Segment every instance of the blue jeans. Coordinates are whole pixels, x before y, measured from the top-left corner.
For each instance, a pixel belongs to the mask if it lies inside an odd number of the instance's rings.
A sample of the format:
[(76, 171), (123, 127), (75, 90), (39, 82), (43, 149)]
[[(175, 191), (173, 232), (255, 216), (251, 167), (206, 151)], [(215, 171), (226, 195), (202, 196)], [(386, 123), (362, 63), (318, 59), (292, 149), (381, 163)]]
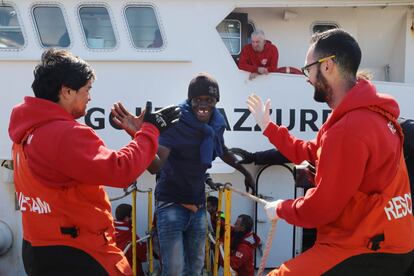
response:
[(206, 220), (206, 210), (204, 206), (195, 213), (179, 204), (162, 204), (158, 203), (156, 208), (157, 232), (159, 242), (163, 276), (192, 276), (201, 275), (204, 263), (205, 251), (205, 245), (207, 225)]

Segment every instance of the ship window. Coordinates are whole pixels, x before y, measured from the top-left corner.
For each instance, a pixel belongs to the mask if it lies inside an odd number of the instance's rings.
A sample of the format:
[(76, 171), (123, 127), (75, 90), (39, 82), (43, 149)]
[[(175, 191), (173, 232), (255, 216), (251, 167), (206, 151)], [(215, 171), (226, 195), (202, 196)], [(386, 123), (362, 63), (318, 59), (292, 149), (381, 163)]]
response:
[(116, 44), (115, 36), (110, 18), (108, 11), (105, 7), (80, 7), (79, 12), (84, 36), (86, 39), (86, 43), (89, 48), (96, 49), (103, 49), (114, 48)]
[(256, 30), (255, 26), (253, 22), (249, 21), (247, 25), (247, 44), (250, 44), (251, 42), (251, 34)]
[(136, 48), (161, 48), (164, 43), (156, 16), (154, 10), (151, 6), (129, 6), (125, 8), (125, 14), (127, 23), (129, 30), (133, 43)]
[(23, 47), (25, 42), (19, 22), (17, 16), (17, 14), (14, 8), (10, 6), (0, 6), (0, 49), (18, 49)]
[(40, 42), (43, 47), (68, 47), (70, 44), (70, 39), (62, 11), (59, 7), (45, 6), (37, 6), (33, 8), (33, 14), (36, 28), (39, 36)]
[(332, 29), (339, 28), (339, 25), (335, 23), (323, 23), (317, 22), (319, 23), (314, 23), (312, 26), (312, 33), (319, 33)]
[(240, 21), (236, 20), (229, 19), (225, 19), (217, 26), (217, 30), (230, 53), (232, 54), (230, 55), (237, 55), (240, 53), (241, 47), (241, 25)]

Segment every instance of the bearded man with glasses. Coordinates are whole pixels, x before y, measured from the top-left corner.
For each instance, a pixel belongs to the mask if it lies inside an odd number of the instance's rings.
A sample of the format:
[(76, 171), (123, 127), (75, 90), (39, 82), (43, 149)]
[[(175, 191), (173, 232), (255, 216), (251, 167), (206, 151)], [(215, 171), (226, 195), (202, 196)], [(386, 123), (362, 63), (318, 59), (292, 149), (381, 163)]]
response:
[(301, 69), (308, 81), (314, 88), (314, 99), (319, 102), (326, 102), (333, 111), (328, 119), (322, 126), (314, 140), (308, 141), (301, 140), (291, 135), (285, 126), (279, 126), (269, 120), (270, 99), (264, 104), (259, 96), (251, 95), (247, 102), (249, 108), (263, 132), (286, 158), (297, 164), (307, 161), (315, 166), (314, 187), (307, 190), (304, 196), (295, 199), (279, 200), (269, 203), (264, 207), (270, 220), (284, 219), (288, 223), (301, 227), (317, 229), (317, 238), (314, 246), (302, 254), (284, 263), (268, 275), (413, 275), (408, 270), (414, 259), (414, 222), (409, 182), (403, 152), (403, 133), (397, 121), (400, 112), (398, 104), (391, 96), (377, 93), (375, 86), (367, 79), (358, 77), (357, 73), (361, 58), (361, 50), (356, 40), (344, 30), (336, 29), (313, 35), (306, 59), (306, 65)]

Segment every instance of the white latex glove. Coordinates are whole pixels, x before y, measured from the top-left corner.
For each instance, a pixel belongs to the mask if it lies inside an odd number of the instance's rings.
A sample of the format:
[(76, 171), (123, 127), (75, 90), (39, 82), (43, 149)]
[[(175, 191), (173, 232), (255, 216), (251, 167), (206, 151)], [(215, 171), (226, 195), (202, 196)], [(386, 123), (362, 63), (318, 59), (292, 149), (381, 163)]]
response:
[(270, 99), (267, 99), (267, 100), (264, 106), (263, 103), (260, 97), (254, 94), (253, 94), (248, 97), (247, 102), (248, 108), (252, 114), (254, 116), (255, 120), (260, 127), (262, 131), (264, 131), (269, 123), (270, 123), (270, 112), (269, 114), (270, 107), (270, 103), (271, 105)]
[(267, 203), (264, 207), (267, 216), (270, 221), (273, 221), (279, 219), (279, 218), (277, 215), (276, 208), (284, 201), (280, 199), (275, 201)]

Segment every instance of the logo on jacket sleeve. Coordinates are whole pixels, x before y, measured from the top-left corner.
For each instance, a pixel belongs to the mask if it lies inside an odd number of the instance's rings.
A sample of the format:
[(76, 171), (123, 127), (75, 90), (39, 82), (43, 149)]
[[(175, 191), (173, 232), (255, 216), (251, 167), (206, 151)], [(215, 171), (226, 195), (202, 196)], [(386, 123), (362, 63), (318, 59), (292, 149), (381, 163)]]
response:
[(16, 192), (20, 209), (23, 212), (29, 211), (34, 213), (43, 214), (51, 213), (51, 210), (49, 204), (45, 201), (42, 200), (38, 197), (34, 198), (26, 196), (22, 193), (20, 192)]
[(396, 128), (393, 123), (394, 122), (389, 121), (388, 123), (388, 127), (392, 133), (393, 134), (395, 134), (397, 130), (396, 129)]
[(384, 210), (387, 216), (388, 220), (397, 219), (407, 216), (408, 214), (412, 215), (412, 201), (410, 193), (405, 193), (407, 194), (396, 196), (389, 200), (387, 204), (384, 208)]

